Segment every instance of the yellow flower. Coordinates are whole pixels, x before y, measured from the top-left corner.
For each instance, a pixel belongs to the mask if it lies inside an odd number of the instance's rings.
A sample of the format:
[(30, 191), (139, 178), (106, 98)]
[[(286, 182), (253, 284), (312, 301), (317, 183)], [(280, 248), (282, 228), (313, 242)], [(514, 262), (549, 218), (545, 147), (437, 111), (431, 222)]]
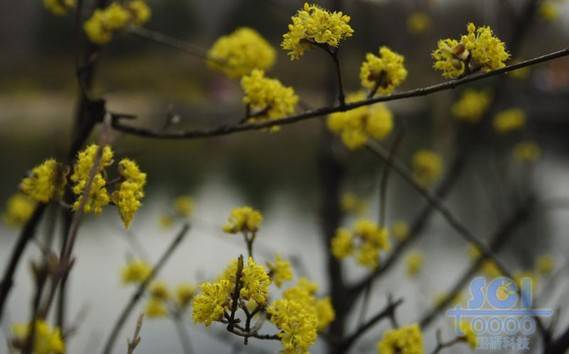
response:
[(343, 228), (339, 228), (336, 232), (336, 234), (331, 241), (331, 246), (332, 254), (338, 259), (343, 259), (351, 255), (354, 249), (354, 241), (352, 233), (348, 230)]
[(292, 22), (288, 27), (288, 32), (283, 35), (283, 40), (280, 46), (288, 52), (289, 57), (293, 60), (298, 59), (309, 49), (314, 45), (324, 45), (337, 48), (342, 40), (352, 36), (354, 31), (349, 24), (351, 18), (341, 12), (330, 12), (317, 6), (317, 5), (305, 3), (303, 9), (298, 10), (297, 14), (291, 18)]
[(209, 66), (223, 73), (230, 78), (238, 78), (251, 73), (254, 69), (269, 70), (274, 65), (276, 54), (272, 46), (255, 30), (247, 27), (241, 27), (228, 35), (220, 37), (213, 45), (208, 52), (208, 56), (211, 60), (208, 61)]
[(404, 221), (400, 220), (398, 220), (393, 223), (392, 230), (391, 230), (394, 237), (399, 241), (403, 241), (408, 238), (409, 232), (409, 228), (408, 224)]
[(460, 331), (461, 331), (463, 335), (463, 339), (467, 342), (471, 349), (476, 349), (478, 345), (478, 342), (476, 334), (474, 331), (470, 322), (463, 320), (461, 320), (459, 325)]
[(367, 203), (352, 193), (346, 193), (342, 195), (340, 204), (343, 212), (347, 213), (351, 213), (357, 215), (362, 215), (367, 209)]
[(45, 8), (53, 14), (59, 16), (66, 15), (70, 10), (74, 8), (76, 4), (76, 0), (43, 0), (43, 5), (44, 3)]
[[(327, 125), (330, 131), (340, 135), (342, 142), (346, 145), (348, 149), (353, 150), (362, 147), (370, 139), (383, 139), (393, 130), (393, 115), (386, 105), (381, 103), (373, 105), (364, 106), (344, 112), (333, 113), (328, 116)], [(362, 92), (349, 95), (346, 101), (349, 103), (364, 100), (366, 95)]]
[[(107, 205), (111, 200), (106, 187), (107, 182), (103, 176), (102, 171), (113, 163), (113, 152), (109, 146), (102, 147), (102, 154), (88, 193), (88, 197), (83, 209), (84, 213), (100, 213), (103, 207)], [(78, 210), (82, 199), (82, 195), (88, 181), (91, 170), (93, 167), (99, 146), (92, 144), (79, 153), (71, 176), (71, 180), (74, 184), (72, 190), (78, 197), (73, 205), (73, 210)]]
[(424, 354), (424, 347), (422, 331), (417, 323), (408, 326), (387, 330), (385, 331), (382, 339), (377, 343), (377, 350), (379, 354)]
[(294, 113), (299, 99), (293, 88), (284, 86), (279, 80), (275, 79), (266, 78), (263, 71), (254, 69), (249, 76), (244, 76), (241, 80), (241, 86), (245, 95), (242, 101), (247, 105), (253, 116), (248, 119), (249, 122), (260, 121), (270, 119), (277, 119)]
[(85, 22), (83, 27), (86, 34), (90, 41), (96, 44), (102, 45), (107, 43), (111, 41), (112, 37), (112, 32), (105, 27), (104, 23), (104, 19), (105, 19), (103, 10), (97, 9), (89, 19)]
[(513, 149), (513, 156), (516, 161), (521, 162), (533, 162), (537, 160), (541, 155), (541, 148), (537, 144), (533, 142), (528, 141), (526, 142), (521, 142), (515, 145)]
[(262, 214), (258, 211), (248, 206), (241, 206), (243, 207), (234, 208), (229, 216), (227, 224), (224, 225), (223, 230), (224, 232), (233, 234), (241, 232), (257, 232), (258, 229), (263, 220)]
[(180, 283), (176, 288), (176, 300), (178, 305), (182, 308), (184, 308), (188, 306), (193, 297), (195, 293), (195, 287), (192, 285), (188, 283)]
[(420, 272), (424, 262), (424, 259), (422, 253), (418, 251), (411, 251), (406, 258), (406, 269), (407, 275), (410, 277), (414, 277)]
[(269, 269), (269, 273), (275, 285), (280, 288), (283, 283), (289, 281), (293, 279), (293, 270), (291, 265), (289, 261), (283, 259), (278, 255), (277, 255), (274, 262), (268, 262), (267, 264)]
[(376, 87), (381, 94), (391, 94), (395, 88), (401, 85), (407, 76), (407, 71), (404, 65), (404, 57), (385, 46), (379, 47), (379, 55), (368, 53), (365, 60), (362, 64), (360, 70), (360, 79), (362, 86), (373, 91)]
[(151, 297), (159, 300), (166, 300), (170, 298), (170, 292), (167, 285), (164, 281), (156, 281), (151, 284), (149, 288), (149, 292)]
[(20, 190), (34, 200), (39, 202), (46, 203), (57, 198), (61, 197), (65, 183), (64, 172), (62, 167), (53, 159), (48, 159), (41, 164), (33, 168), (30, 174), (21, 181), (20, 186)]
[(180, 196), (175, 199), (174, 204), (174, 211), (177, 216), (184, 217), (189, 217), (192, 213), (194, 209), (194, 203), (191, 197), (187, 196)]
[(132, 22), (136, 25), (141, 25), (145, 23), (150, 19), (151, 15), (151, 10), (144, 0), (133, 0), (128, 2), (126, 6), (131, 13), (132, 17), (131, 18)]
[(539, 6), (539, 14), (544, 21), (552, 22), (556, 21), (559, 18), (560, 14), (559, 10), (559, 6), (551, 1), (542, 1), (540, 5)]
[(324, 297), (326, 298), (316, 300), (316, 309), (318, 321), (318, 330), (321, 331), (325, 330), (329, 325), (335, 318), (335, 312), (329, 297)]
[(242, 274), (242, 287), (240, 291), (240, 296), (242, 299), (255, 301), (257, 304), (262, 305), (266, 303), (268, 297), (269, 287), (271, 283), (271, 280), (264, 267), (261, 265), (256, 264), (252, 257), (249, 257), (247, 264), (243, 269)]
[[(63, 354), (65, 351), (65, 345), (59, 328), (54, 328), (42, 320), (37, 320), (34, 325), (35, 327), (35, 338), (32, 352), (35, 354)], [(12, 326), (13, 341), (19, 349), (24, 346), (30, 329), (30, 324), (16, 324)]]
[(413, 170), (415, 181), (426, 188), (436, 182), (441, 176), (443, 169), (443, 164), (442, 159), (439, 155), (432, 151), (424, 149), (418, 151), (413, 155), (412, 162)]
[(135, 214), (141, 205), (141, 200), (144, 196), (144, 187), (146, 183), (146, 174), (141, 172), (136, 162), (129, 159), (124, 159), (119, 162), (119, 173), (122, 177), (122, 181), (117, 190), (112, 193), (112, 202), (118, 207), (121, 218), (126, 228), (128, 228)]
[(536, 263), (536, 271), (540, 273), (542, 275), (548, 275), (552, 273), (555, 268), (555, 260), (552, 256), (548, 255), (543, 255), (539, 257), (538, 256)]
[(16, 193), (8, 199), (6, 205), (6, 209), (2, 216), (2, 220), (9, 226), (20, 226), (26, 223), (33, 213), (36, 206), (36, 203), (26, 195), (21, 193)]
[(299, 353), (308, 353), (308, 349), (314, 344), (317, 338), (318, 321), (316, 311), (312, 308), (308, 307), (302, 302), (286, 299), (279, 299), (271, 304), (267, 309), (269, 319), (280, 331), (278, 335), (281, 341), (283, 348), (282, 353), (290, 354)]
[(202, 323), (207, 327), (213, 322), (221, 319), (226, 309), (228, 309), (230, 304), (230, 298), (233, 288), (231, 282), (224, 279), (222, 279), (212, 283), (206, 281), (200, 285), (200, 292), (193, 300), (193, 318), (195, 323)]
[(524, 127), (526, 119), (526, 116), (524, 111), (518, 108), (512, 108), (500, 112), (495, 115), (493, 121), (494, 130), (500, 134), (506, 134)]
[(457, 78), (465, 74), (480, 71), (486, 72), (498, 69), (505, 66), (505, 62), (510, 56), (505, 49), (505, 44), (496, 37), (494, 35), (490, 27), (485, 26), (477, 28), (472, 22), (467, 25), (467, 34), (462, 36), (459, 41), (454, 39), (447, 39), (439, 40), (437, 49), (433, 51), (432, 56), (435, 61), (434, 65), (434, 69), (442, 72), (442, 75), (447, 78)]
[(468, 89), (463, 92), (460, 98), (452, 107), (452, 114), (459, 120), (471, 123), (476, 123), (480, 121), (487, 109), (490, 103), (490, 95), (484, 91), (479, 91)]
[(122, 281), (124, 284), (133, 283), (140, 283), (146, 280), (151, 273), (152, 269), (151, 265), (142, 260), (138, 259), (130, 260), (127, 265), (122, 269)]
[[(492, 279), (501, 276), (502, 274), (499, 268), (495, 262), (489, 259), (486, 260), (481, 263), (481, 271), (487, 278)], [(480, 256), (481, 258), (481, 251), (474, 245), (470, 245), (468, 251), (470, 257), (472, 261), (477, 261)]]
[(162, 299), (152, 297), (147, 301), (146, 306), (144, 312), (147, 317), (150, 318), (159, 318), (164, 317), (168, 314), (168, 310), (166, 305)]
[(414, 34), (418, 34), (422, 33), (426, 31), (431, 27), (432, 23), (431, 19), (429, 15), (423, 12), (413, 12), (407, 19), (407, 28), (410, 33)]

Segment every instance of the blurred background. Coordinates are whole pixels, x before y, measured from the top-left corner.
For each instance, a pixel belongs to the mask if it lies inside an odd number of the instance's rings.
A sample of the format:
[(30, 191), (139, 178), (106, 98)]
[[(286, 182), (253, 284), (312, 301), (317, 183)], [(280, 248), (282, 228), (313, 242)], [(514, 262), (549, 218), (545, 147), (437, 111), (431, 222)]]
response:
[[(275, 252), (299, 258), (302, 265), (296, 272), (318, 281), (323, 293), (327, 292), (325, 260), (319, 223), (320, 189), (317, 161), (322, 125), (318, 119), (285, 127), (278, 133), (252, 132), (196, 141), (156, 141), (121, 135), (114, 147), (118, 155), (134, 157), (149, 176), (145, 202), (128, 233), (124, 231), (115, 211), (89, 217), (81, 230), (76, 252), (79, 261), (70, 278), (70, 318), (82, 312), (81, 325), (69, 343), (69, 353), (98, 353), (111, 325), (134, 289), (120, 284), (120, 268), (141, 246), (152, 261), (157, 259), (181, 225), (164, 228), (159, 220), (178, 195), (191, 195), (196, 205), (190, 236), (176, 252), (160, 277), (168, 282), (189, 281), (194, 283), (216, 276), (230, 260), (244, 251), (240, 237), (223, 234), (221, 229), (232, 207), (248, 204), (262, 211), (266, 217), (257, 244), (266, 260)], [(48, 13), (39, 1), (0, 2), (0, 167), (0, 203), (3, 207), (29, 169), (47, 158), (62, 156), (68, 147), (77, 90), (74, 67), (76, 49), (73, 16), (55, 17)], [(447, 204), (476, 235), (489, 236), (511, 210), (515, 198), (531, 191), (544, 200), (551, 197), (569, 197), (569, 123), (569, 59), (560, 59), (533, 67), (525, 76), (508, 79), (498, 108), (522, 107), (529, 119), (524, 131), (508, 137), (487, 136), (449, 197)], [(95, 94), (105, 98), (111, 111), (138, 114), (137, 125), (160, 127), (169, 112), (180, 115), (182, 128), (211, 127), (238, 121), (243, 113), (240, 85), (209, 69), (201, 59), (125, 34), (121, 34), (103, 50), (95, 81)], [(507, 42), (524, 2), (516, 0), (346, 0), (344, 11), (350, 15), (355, 34), (342, 45), (341, 60), (347, 90), (359, 89), (359, 66), (365, 55), (384, 44), (405, 56), (409, 75), (400, 91), (443, 81), (432, 68), (430, 54), (439, 38), (458, 37), (469, 21), (493, 27), (497, 36)], [(285, 0), (147, 0), (154, 13), (147, 27), (207, 49), (220, 36), (240, 26), (254, 27), (277, 48), (291, 18), (302, 2)], [(403, 262), (376, 286), (370, 312), (381, 307), (387, 293), (406, 298), (399, 311), (400, 323), (412, 322), (444, 292), (468, 264), (468, 245), (437, 215), (430, 222), (425, 236), (412, 247), (424, 251), (425, 265), (417, 279), (406, 279)], [(449, 109), (461, 90), (451, 91), (390, 103), (397, 122), (405, 120), (408, 126), (398, 157), (407, 163), (416, 149), (427, 148), (440, 152), (448, 163), (455, 152), (455, 141), (460, 129)], [(569, 218), (564, 210), (548, 210), (535, 213), (502, 255), (514, 270), (530, 269), (537, 255), (550, 254), (562, 268), (568, 248)], [(294, 88), (311, 108), (327, 104), (326, 85), (329, 73), (329, 58), (315, 49), (298, 61), (290, 61), (283, 50), (278, 50), (278, 61), (271, 74)], [(554, 11), (540, 10), (515, 59), (522, 60), (567, 47), (569, 36), (569, 2), (551, 1)], [(372, 218), (378, 214), (378, 184), (381, 165), (367, 152), (344, 153), (340, 155), (347, 172), (343, 190), (363, 198), (368, 206), (364, 214)], [(181, 352), (172, 323), (165, 319), (145, 321), (138, 353)], [(395, 175), (390, 184), (387, 207), (388, 220), (412, 220), (425, 201)], [(0, 337), (9, 332), (9, 323), (27, 320), (33, 284), (27, 269), (20, 268)], [(195, 326), (189, 313), (186, 320), (195, 353), (220, 353), (233, 351), (234, 338), (219, 340), (216, 336), (223, 328)], [(527, 138), (537, 141), (543, 150), (542, 159), (530, 168), (512, 163), (510, 151), (514, 143)], [(0, 267), (4, 266), (19, 230), (0, 223)], [(561, 277), (549, 300), (565, 309), (567, 277)], [(373, 353), (382, 325), (365, 337), (357, 351)], [(434, 331), (439, 328), (449, 331), (449, 320), (441, 317), (427, 332), (428, 347), (434, 345)], [(349, 279), (357, 279), (366, 272), (347, 260)], [(430, 21), (422, 28), (409, 20), (416, 13), (425, 13)], [(278, 343), (251, 342), (252, 347), (277, 352)], [(483, 88), (493, 84), (491, 78), (470, 86)], [(26, 261), (40, 254), (32, 247)], [(312, 352), (322, 353), (324, 346), (319, 342)], [(122, 337), (131, 333), (133, 318)], [(567, 323), (566, 312), (561, 312), (561, 323)], [(459, 345), (452, 352), (468, 351)], [(350, 225), (353, 220), (347, 217), (343, 224)]]

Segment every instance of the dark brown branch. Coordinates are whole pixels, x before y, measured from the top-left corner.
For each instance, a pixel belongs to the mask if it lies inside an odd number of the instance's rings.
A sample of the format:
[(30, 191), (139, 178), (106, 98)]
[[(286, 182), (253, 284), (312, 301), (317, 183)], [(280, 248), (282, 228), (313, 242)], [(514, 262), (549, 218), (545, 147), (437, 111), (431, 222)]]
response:
[(194, 139), (221, 136), (245, 131), (260, 130), (272, 127), (291, 124), (306, 120), (325, 116), (331, 113), (348, 111), (360, 107), (382, 102), (398, 100), (429, 95), (438, 92), (452, 89), (465, 84), (500, 75), (522, 68), (564, 57), (569, 55), (569, 47), (531, 59), (507, 66), (490, 72), (471, 75), (463, 78), (444, 82), (421, 88), (406, 91), (387, 96), (382, 96), (346, 104), (342, 106), (324, 107), (308, 111), (295, 115), (274, 120), (236, 125), (226, 125), (214, 128), (198, 130), (164, 132), (165, 131), (126, 125), (122, 123), (120, 115), (113, 114), (112, 126), (116, 130), (124, 133), (147, 138), (162, 139)]
[(112, 329), (107, 340), (103, 350), (103, 354), (111, 354), (116, 340), (128, 318), (138, 302), (139, 302), (147, 288), (157, 275), (187, 234), (190, 228), (190, 224), (185, 224), (180, 231), (154, 266), (150, 274), (138, 287), (131, 297), (129, 301), (123, 309)]

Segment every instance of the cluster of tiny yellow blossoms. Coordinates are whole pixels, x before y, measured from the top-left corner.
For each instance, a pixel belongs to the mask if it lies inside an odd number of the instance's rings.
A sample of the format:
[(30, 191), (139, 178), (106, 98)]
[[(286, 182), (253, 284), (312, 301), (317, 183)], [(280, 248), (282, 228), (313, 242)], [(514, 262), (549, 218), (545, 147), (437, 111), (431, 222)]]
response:
[(241, 206), (243, 207), (234, 208), (231, 212), (227, 223), (223, 227), (224, 232), (233, 234), (242, 232), (247, 233), (249, 232), (254, 233), (258, 230), (263, 220), (263, 216), (259, 211), (252, 208), (248, 206)]
[[(35, 330), (35, 337), (32, 352), (34, 354), (63, 354), (65, 351), (65, 346), (61, 332), (59, 328), (52, 328), (49, 324), (42, 320), (38, 320), (34, 322)], [(30, 324), (14, 324), (12, 328), (13, 339), (12, 340), (13, 345), (18, 349), (22, 349), (25, 347), (30, 329)]]
[(187, 218), (191, 216), (195, 207), (194, 201), (191, 197), (186, 195), (182, 195), (175, 198), (171, 210), (161, 216), (160, 222), (163, 227), (168, 228), (173, 224), (175, 220)]
[[(364, 106), (344, 112), (339, 112), (333, 113), (328, 116), (327, 123), (328, 128), (333, 132), (340, 135), (342, 141), (349, 149), (353, 150), (361, 147), (367, 143), (368, 139), (383, 139), (393, 130), (393, 115), (386, 105), (381, 103), (377, 104)], [(346, 102), (354, 102), (364, 100), (366, 97), (364, 93), (360, 92), (354, 94), (348, 95)]]
[(231, 294), (233, 287), (230, 281), (225, 279), (221, 279), (215, 282), (205, 282), (200, 285), (200, 293), (196, 296), (192, 302), (194, 323), (202, 323), (207, 327), (213, 322), (222, 319), (226, 309), (229, 309), (231, 302)]
[(363, 266), (374, 269), (379, 265), (380, 251), (389, 251), (390, 247), (390, 243), (387, 229), (379, 226), (374, 221), (363, 219), (357, 221), (353, 229), (339, 228), (331, 242), (331, 247), (333, 255), (339, 259), (343, 259), (349, 256), (354, 255), (358, 263)]
[(536, 271), (542, 275), (547, 275), (551, 274), (554, 270), (556, 265), (555, 264), (555, 259), (550, 255), (543, 255), (539, 257), (538, 257), (536, 261)]
[(494, 116), (493, 122), (493, 126), (495, 131), (500, 134), (506, 134), (524, 127), (526, 120), (526, 116), (524, 111), (518, 108), (511, 108), (506, 110), (499, 112)]
[(539, 159), (542, 153), (541, 148), (534, 142), (528, 141), (524, 141), (526, 142), (521, 142), (516, 144), (513, 149), (513, 156), (516, 161), (521, 162), (533, 162)]
[(241, 86), (244, 92), (243, 102), (246, 104), (250, 111), (249, 121), (253, 121), (269, 119), (277, 119), (294, 113), (297, 104), (299, 99), (292, 87), (286, 87), (278, 80), (265, 77), (263, 70), (254, 69), (250, 75), (244, 76), (241, 80)]
[(342, 195), (340, 203), (341, 208), (344, 213), (358, 215), (363, 215), (367, 210), (368, 206), (366, 202), (354, 194), (352, 193), (346, 193)]
[(73, 210), (78, 210), (82, 203), (83, 194), (84, 190), (87, 185), (92, 169), (96, 168), (90, 186), (87, 197), (87, 201), (84, 202), (83, 211), (87, 213), (100, 213), (103, 207), (109, 204), (110, 197), (106, 187), (107, 183), (103, 175), (103, 170), (108, 167), (113, 163), (113, 158), (114, 154), (112, 150), (109, 146), (103, 146), (97, 166), (94, 166), (97, 158), (99, 147), (98, 145), (92, 144), (79, 153), (70, 179), (74, 184), (72, 190), (78, 197), (73, 205)]
[(419, 325), (415, 323), (411, 325), (385, 331), (382, 339), (377, 343), (377, 352), (380, 354), (396, 354), (400, 353), (409, 354), (422, 354), (425, 352), (424, 348), (423, 335)]
[(2, 219), (7, 225), (12, 226), (20, 226), (26, 223), (33, 213), (37, 202), (34, 201), (26, 195), (21, 193), (16, 193), (8, 199), (4, 213), (2, 215)]
[(303, 9), (298, 10), (297, 14), (292, 17), (292, 22), (288, 27), (288, 32), (283, 35), (283, 40), (280, 46), (288, 52), (289, 57), (293, 60), (298, 59), (313, 45), (324, 45), (335, 48), (339, 46), (340, 42), (349, 37), (351, 37), (354, 31), (349, 24), (351, 18), (341, 12), (330, 12), (316, 5), (305, 3)]
[(253, 69), (268, 70), (274, 65), (276, 54), (273, 48), (258, 32), (251, 28), (243, 27), (236, 30), (232, 33), (228, 35), (220, 37), (213, 45), (208, 52), (208, 65), (212, 68), (217, 70), (223, 73), (230, 78), (238, 78), (251, 73)]
[(546, 0), (548, 1), (542, 1), (539, 6), (539, 13), (540, 17), (546, 21), (550, 22), (554, 22), (555, 21), (559, 18), (560, 14), (559, 5), (550, 0)]
[(318, 288), (316, 284), (302, 277), (295, 286), (284, 291), (282, 298), (275, 301), (267, 308), (267, 312), (269, 319), (280, 331), (278, 335), (281, 340), (283, 348), (282, 353), (307, 353), (309, 348), (316, 340), (318, 332), (325, 330), (335, 317), (335, 312), (328, 297), (318, 299), (314, 296)]
[(43, 0), (43, 3), (46, 9), (56, 16), (66, 15), (70, 10), (74, 8), (76, 4), (76, 0)]
[(434, 183), (440, 178), (443, 170), (443, 162), (441, 156), (431, 150), (422, 149), (415, 152), (412, 158), (412, 162), (413, 174), (416, 182), (425, 187), (431, 186)]
[(48, 159), (41, 164), (33, 168), (30, 174), (21, 181), (20, 186), (20, 190), (34, 200), (38, 202), (45, 203), (61, 197), (65, 181), (63, 168), (53, 159)]
[(462, 334), (462, 339), (468, 344), (471, 349), (476, 349), (478, 346), (478, 340), (476, 334), (473, 329), (471, 323), (465, 320), (461, 320), (459, 324), (459, 328)]
[(101, 45), (110, 42), (114, 33), (123, 29), (130, 25), (141, 25), (145, 23), (150, 19), (151, 13), (150, 9), (144, 0), (131, 0), (124, 4), (120, 4), (115, 2), (103, 9), (96, 9), (93, 14), (84, 24), (84, 29), (89, 39), (94, 43)]
[(423, 12), (413, 12), (407, 19), (407, 28), (409, 32), (415, 34), (419, 34), (424, 32), (428, 30), (432, 25), (432, 21), (429, 15)]
[(365, 61), (362, 64), (360, 70), (360, 80), (363, 87), (372, 90), (377, 90), (382, 94), (391, 94), (395, 88), (401, 85), (406, 78), (408, 73), (404, 64), (404, 57), (385, 46), (379, 47), (379, 56), (372, 53), (367, 53)]
[(149, 288), (149, 297), (146, 304), (145, 311), (145, 315), (150, 318), (158, 318), (167, 316), (170, 308), (179, 312), (184, 311), (189, 305), (195, 293), (195, 289), (190, 283), (179, 283), (173, 295), (167, 284), (163, 281), (154, 281)]
[(127, 229), (130, 224), (134, 215), (141, 205), (141, 200), (144, 196), (144, 187), (146, 183), (146, 174), (141, 172), (137, 164), (133, 161), (129, 159), (124, 159), (119, 162), (119, 170), (122, 180), (117, 190), (112, 193), (112, 201), (119, 209), (122, 221)]
[(121, 274), (121, 279), (124, 284), (135, 283), (140, 283), (146, 280), (152, 271), (152, 266), (146, 262), (140, 259), (133, 259), (128, 262), (126, 266), (122, 269)]
[[(487, 278), (492, 279), (501, 276), (502, 274), (497, 264), (493, 260), (487, 259), (482, 262), (480, 269), (482, 274), (486, 276)], [(481, 257), (481, 253), (478, 247), (474, 245), (470, 245), (468, 251), (470, 257), (473, 262), (479, 260), (477, 259)]]
[(274, 262), (267, 262), (267, 266), (269, 270), (269, 275), (275, 285), (280, 288), (284, 282), (289, 281), (293, 279), (293, 270), (290, 262), (282, 258), (281, 256), (277, 255), (275, 258)]
[(489, 27), (485, 26), (477, 28), (472, 22), (467, 25), (467, 34), (461, 36), (460, 40), (450, 39), (439, 40), (437, 49), (433, 51), (432, 56), (435, 61), (433, 68), (442, 72), (443, 76), (447, 78), (457, 78), (463, 75), (478, 71), (486, 72), (498, 69), (505, 66), (505, 61), (510, 57), (505, 48), (505, 44), (497, 38)]
[(409, 277), (415, 277), (421, 270), (423, 266), (424, 262), (424, 258), (422, 252), (418, 251), (411, 251), (406, 257), (406, 272)]
[(409, 234), (409, 226), (406, 221), (400, 220), (396, 220), (393, 224), (391, 229), (391, 233), (392, 233), (395, 239), (401, 242), (407, 239)]
[(479, 91), (471, 89), (467, 89), (462, 94), (458, 101), (452, 105), (452, 113), (458, 120), (472, 123), (476, 123), (481, 120), (491, 101), (490, 93), (483, 91)]

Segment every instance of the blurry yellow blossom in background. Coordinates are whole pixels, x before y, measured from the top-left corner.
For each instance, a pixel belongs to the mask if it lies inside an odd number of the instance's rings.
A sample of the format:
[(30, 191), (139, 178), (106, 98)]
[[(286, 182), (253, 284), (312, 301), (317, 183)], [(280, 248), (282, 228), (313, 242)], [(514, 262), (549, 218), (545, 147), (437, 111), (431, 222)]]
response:
[(405, 60), (403, 56), (391, 50), (385, 46), (379, 47), (379, 56), (372, 53), (367, 53), (365, 60), (362, 64), (360, 70), (360, 80), (362, 86), (373, 91), (377, 90), (382, 94), (391, 94), (393, 90), (402, 84), (406, 78), (408, 73), (404, 63)]
[(453, 104), (452, 109), (453, 115), (459, 120), (471, 123), (476, 123), (481, 120), (489, 105), (491, 100), (489, 92), (479, 91), (471, 89), (468, 89), (463, 92), (458, 101)]
[(377, 345), (377, 350), (378, 354), (395, 354), (399, 353), (416, 354), (424, 354), (423, 334), (419, 326), (417, 323), (410, 325), (394, 329), (390, 329), (385, 331), (382, 338)]
[(391, 231), (395, 239), (401, 242), (402, 241), (406, 240), (409, 234), (409, 226), (405, 221), (401, 220), (397, 220), (393, 223)]
[(91, 42), (101, 45), (107, 43), (111, 40), (114, 33), (123, 29), (130, 25), (141, 25), (145, 23), (150, 19), (151, 11), (147, 4), (141, 0), (132, 0), (125, 4), (121, 4), (114, 2), (103, 9), (96, 9), (88, 20), (84, 23), (83, 27), (87, 36)]
[(412, 162), (413, 174), (416, 182), (425, 187), (430, 186), (438, 180), (442, 174), (443, 170), (443, 162), (441, 156), (430, 150), (422, 149), (415, 152), (412, 158)]
[(331, 249), (334, 256), (338, 259), (343, 259), (351, 255), (355, 255), (357, 262), (361, 265), (371, 269), (376, 268), (379, 264), (380, 252), (390, 250), (390, 244), (388, 230), (379, 226), (373, 221), (366, 219), (360, 219), (355, 224), (353, 230), (343, 228), (339, 228), (331, 241)]
[(170, 292), (167, 285), (164, 281), (155, 281), (150, 285), (149, 290), (150, 297), (161, 300), (166, 300), (170, 298)]
[(6, 205), (4, 213), (3, 211), (2, 218), (3, 222), (10, 226), (21, 226), (26, 223), (33, 213), (37, 203), (23, 193), (16, 193), (7, 200)]
[[(348, 149), (353, 150), (361, 147), (366, 144), (369, 139), (384, 139), (393, 130), (393, 115), (386, 105), (380, 103), (375, 105), (364, 106), (344, 112), (333, 113), (328, 116), (327, 123), (328, 128), (336, 134), (340, 135), (342, 141)], [(352, 94), (348, 95), (346, 102), (356, 102), (366, 99), (366, 95), (362, 92)]]
[(464, 341), (468, 344), (471, 349), (476, 349), (478, 346), (478, 340), (476, 334), (473, 329), (471, 323), (465, 320), (461, 320), (463, 321), (460, 321), (459, 328), (462, 333)]
[(181, 283), (176, 286), (175, 297), (177, 304), (180, 308), (184, 308), (188, 306), (194, 296), (196, 289), (192, 284), (188, 283)]
[(144, 0), (132, 0), (127, 3), (126, 7), (131, 13), (131, 21), (136, 25), (140, 25), (144, 24), (150, 20), (151, 14), (151, 10)]
[(282, 258), (281, 256), (277, 255), (275, 258), (274, 262), (267, 262), (267, 266), (269, 270), (269, 275), (274, 283), (277, 287), (281, 287), (284, 282), (289, 281), (293, 279), (293, 270), (290, 262)]
[(528, 141), (522, 142), (516, 144), (513, 149), (513, 156), (516, 161), (521, 162), (534, 162), (539, 159), (542, 153), (541, 148), (535, 142)]
[(555, 260), (552, 256), (548, 255), (543, 255), (538, 257), (536, 263), (536, 267), (535, 267), (537, 272), (542, 275), (549, 275), (554, 271), (555, 267)]
[(494, 117), (493, 122), (493, 126), (495, 131), (500, 134), (505, 134), (523, 128), (525, 124), (526, 120), (526, 116), (524, 111), (518, 108), (511, 108), (497, 113)]
[(407, 19), (406, 23), (408, 31), (413, 34), (419, 34), (424, 32), (428, 30), (432, 25), (432, 21), (429, 15), (423, 12), (418, 11), (410, 14)]
[(255, 30), (247, 27), (242, 27), (227, 35), (223, 36), (216, 40), (208, 52), (208, 65), (213, 68), (223, 73), (230, 78), (239, 78), (245, 75), (249, 75), (254, 69), (267, 70), (271, 69), (274, 64), (276, 55), (275, 51), (271, 45)]
[(164, 317), (168, 314), (168, 310), (167, 306), (163, 300), (155, 297), (151, 297), (147, 302), (144, 311), (145, 315), (149, 318), (159, 318)]
[(53, 14), (59, 16), (66, 15), (70, 10), (74, 8), (76, 4), (76, 0), (43, 0), (43, 5), (44, 3), (45, 8)]
[(341, 208), (344, 213), (358, 215), (363, 215), (367, 210), (367, 202), (366, 202), (354, 194), (352, 193), (346, 193), (342, 195), (340, 203)]
[(312, 45), (317, 44), (324, 45), (337, 48), (342, 40), (352, 36), (354, 31), (349, 24), (351, 18), (341, 12), (330, 12), (317, 6), (319, 5), (305, 3), (303, 9), (298, 10), (297, 14), (291, 18), (292, 22), (288, 27), (288, 32), (283, 35), (282, 48), (287, 51), (289, 56), (292, 60), (300, 58)]
[(546, 1), (542, 1), (539, 5), (539, 10), (538, 12), (541, 18), (545, 20), (545, 21), (552, 22), (556, 21), (559, 18), (560, 14), (559, 5), (550, 0), (544, 0)]
[(248, 206), (241, 206), (243, 207), (234, 208), (231, 212), (227, 223), (223, 227), (224, 232), (233, 234), (241, 232), (256, 232), (261, 224), (263, 220), (263, 216), (259, 211), (252, 208)]
[(409, 277), (415, 277), (421, 270), (423, 266), (424, 260), (424, 258), (422, 252), (415, 250), (416, 251), (411, 251), (406, 257), (405, 261), (406, 265), (406, 272)]
[[(32, 352), (35, 354), (61, 354), (65, 353), (65, 346), (61, 332), (59, 328), (51, 327), (48, 323), (43, 320), (38, 320), (34, 322), (35, 330), (35, 337)], [(30, 326), (29, 324), (14, 324), (11, 329), (13, 336), (12, 340), (17, 348), (23, 348), (25, 345), (29, 334)]]
[(124, 266), (121, 272), (121, 279), (124, 284), (135, 283), (140, 283), (146, 280), (146, 278), (152, 273), (152, 268), (149, 264), (142, 260), (138, 259), (133, 259), (128, 262), (126, 266)]
[(339, 228), (331, 242), (331, 250), (333, 255), (338, 259), (343, 259), (351, 255), (355, 247), (353, 234), (347, 229), (343, 228)]

